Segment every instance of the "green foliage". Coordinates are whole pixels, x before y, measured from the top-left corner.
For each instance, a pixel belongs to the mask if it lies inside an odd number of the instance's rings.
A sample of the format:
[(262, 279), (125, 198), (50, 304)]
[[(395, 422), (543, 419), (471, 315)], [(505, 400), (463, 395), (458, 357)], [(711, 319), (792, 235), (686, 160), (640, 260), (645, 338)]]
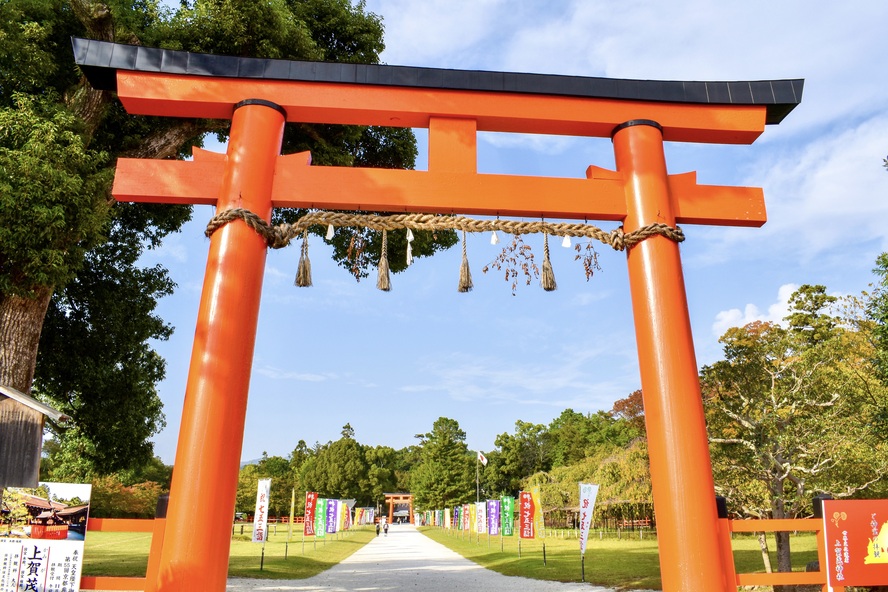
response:
[(85, 251), (99, 242), (108, 212), (106, 188), (110, 178), (108, 169), (103, 169), (107, 156), (89, 149), (81, 134), (82, 126), (72, 115), (57, 105), (53, 96), (37, 97), (19, 94), (13, 97), (13, 106), (0, 109), (0, 297), (8, 295), (29, 296), (37, 286), (63, 284), (71, 279), (81, 265)]
[(355, 440), (350, 425), (346, 424), (343, 429), (341, 438), (322, 447), (302, 465), (300, 472), (300, 481), (308, 488), (319, 493), (319, 497), (357, 500), (359, 505), (368, 505), (370, 499), (367, 462), (365, 448)]
[(876, 266), (873, 271), (877, 278), (874, 288), (866, 306), (867, 317), (873, 321), (874, 325), (872, 329), (876, 349), (874, 359), (875, 368), (878, 376), (882, 382), (888, 385), (888, 253), (882, 253), (877, 257)]
[[(151, 438), (164, 424), (154, 385), (164, 376), (164, 363), (149, 347), (150, 339), (166, 339), (172, 329), (154, 315), (155, 302), (173, 289), (163, 268), (140, 269), (136, 263), (146, 248), (153, 248), (190, 217), (190, 207), (110, 204), (108, 189), (116, 157), (181, 158), (208, 132), (225, 136), (228, 122), (131, 116), (110, 93), (90, 90), (73, 61), (70, 46), (71, 35), (193, 51), (273, 58), (376, 62), (383, 47), (381, 19), (346, 0), (277, 0), (261, 3), (244, 0), (196, 0), (170, 10), (154, 0), (93, 2), (57, 0), (6, 0), (0, 3), (0, 296), (54, 293), (42, 334), (40, 317), (26, 321), (41, 338), (36, 385), (38, 395), (75, 417), (75, 430), (54, 429), (59, 451), (51, 461), (53, 473), (85, 476), (151, 464)], [(411, 130), (331, 126), (287, 125), (284, 151), (311, 150), (317, 163), (412, 168), (417, 153)], [(441, 240), (419, 237), (413, 248), (417, 256), (428, 255), (457, 241), (447, 232)], [(341, 248), (336, 255), (344, 267), (376, 265), (373, 257), (349, 261)], [(32, 377), (18, 375), (15, 386), (28, 389)], [(20, 368), (35, 368), (33, 359), (22, 362)], [(346, 245), (350, 239), (344, 234), (336, 239)], [(379, 247), (370, 243), (368, 253)]]
[[(758, 322), (730, 330), (722, 337), (725, 359), (702, 369), (701, 376), (717, 491), (728, 499), (729, 508), (744, 516), (791, 518), (809, 515), (813, 494), (824, 492), (840, 498), (859, 495), (886, 481), (888, 462), (884, 442), (871, 418), (879, 411), (867, 370), (872, 351), (869, 340), (850, 319), (841, 320), (824, 311), (835, 300), (826, 296), (823, 286), (804, 286), (792, 296), (788, 327)], [(777, 535), (779, 570), (788, 570), (789, 539), (784, 532)]]
[(466, 436), (456, 420), (441, 417), (434, 422), (431, 432), (417, 435), (420, 440), (418, 463), (411, 472), (410, 481), (411, 489), (418, 509), (437, 509), (468, 502), (474, 498), (474, 471), (476, 459), (475, 455), (469, 452), (465, 442)]
[(155, 516), (158, 498), (164, 491), (160, 484), (153, 482), (138, 483), (126, 486), (117, 476), (109, 475), (95, 478), (92, 483), (92, 490), (90, 500), (90, 517), (105, 518), (151, 518)]

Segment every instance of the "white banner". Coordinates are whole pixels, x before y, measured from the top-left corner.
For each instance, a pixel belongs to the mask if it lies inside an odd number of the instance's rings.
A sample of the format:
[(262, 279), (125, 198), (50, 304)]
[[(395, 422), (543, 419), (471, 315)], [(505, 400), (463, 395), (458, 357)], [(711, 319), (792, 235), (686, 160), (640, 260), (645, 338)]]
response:
[(593, 510), (599, 487), (597, 484), (593, 484), (579, 483), (580, 493), (580, 547), (581, 555), (584, 555), (592, 518)]
[(254, 518), (252, 542), (260, 542), (264, 543), (267, 537), (267, 529), (268, 509), (270, 494), (270, 487), (271, 479), (260, 479), (258, 482), (256, 504)]
[(476, 532), (480, 534), (488, 532), (487, 531), (486, 502), (476, 502)]

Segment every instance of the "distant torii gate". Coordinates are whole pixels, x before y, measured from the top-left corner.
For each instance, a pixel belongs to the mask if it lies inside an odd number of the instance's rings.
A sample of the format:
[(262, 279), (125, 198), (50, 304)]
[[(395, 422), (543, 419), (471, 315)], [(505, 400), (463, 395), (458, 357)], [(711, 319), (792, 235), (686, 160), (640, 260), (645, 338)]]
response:
[[(273, 207), (493, 215), (622, 221), (626, 233), (655, 223), (760, 226), (766, 219), (761, 189), (696, 185), (695, 174), (668, 175), (663, 141), (751, 144), (769, 123), (778, 123), (801, 101), (802, 80), (739, 82), (665, 82), (254, 59), (195, 54), (74, 39), (75, 59), (95, 87), (116, 90), (128, 112), (157, 116), (232, 119), (227, 155), (196, 151), (193, 162), (120, 159), (113, 192), (117, 200), (214, 204), (218, 211), (246, 208), (268, 221)], [(158, 575), (148, 589), (161, 592), (201, 590), (225, 591), (231, 529), (225, 520), (209, 520), (194, 529), (193, 516), (232, 517), (267, 243), (242, 222), (235, 221), (212, 235), (187, 385), (162, 552), (150, 560)], [(628, 250), (627, 257), (644, 401), (663, 586), (667, 592), (710, 592), (736, 589), (719, 551), (717, 514), (704, 417), (678, 245), (664, 236), (654, 236)], [(310, 166), (306, 155), (280, 156), (285, 121), (429, 128), (428, 171)], [(590, 166), (584, 180), (476, 173), (476, 131), (488, 131), (612, 137), (617, 171)]]
[(393, 523), (394, 515), (394, 506), (397, 504), (409, 504), (409, 520), (410, 524), (414, 524), (413, 499), (413, 495), (405, 493), (385, 493), (385, 502), (388, 507), (387, 517), (390, 524)]

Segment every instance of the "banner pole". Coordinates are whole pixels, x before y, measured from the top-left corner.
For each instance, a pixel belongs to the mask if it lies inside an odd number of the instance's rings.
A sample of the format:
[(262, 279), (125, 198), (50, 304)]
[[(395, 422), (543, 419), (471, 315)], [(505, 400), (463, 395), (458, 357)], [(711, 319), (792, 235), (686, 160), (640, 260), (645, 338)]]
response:
[(585, 583), (585, 558), (584, 554), (582, 555), (581, 556), (581, 581)]

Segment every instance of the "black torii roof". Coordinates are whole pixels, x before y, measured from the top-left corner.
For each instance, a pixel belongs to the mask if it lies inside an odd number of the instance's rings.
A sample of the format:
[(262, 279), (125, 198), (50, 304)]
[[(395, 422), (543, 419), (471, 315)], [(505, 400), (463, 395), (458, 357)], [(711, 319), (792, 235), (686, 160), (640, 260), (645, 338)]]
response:
[(196, 76), (325, 82), (439, 89), (484, 91), (610, 99), (699, 104), (763, 105), (767, 108), (766, 124), (778, 124), (801, 101), (804, 79), (745, 81), (662, 81), (430, 68), (249, 58), (187, 52), (122, 44), (72, 37), (75, 60), (95, 89), (116, 91), (116, 70), (124, 70)]

